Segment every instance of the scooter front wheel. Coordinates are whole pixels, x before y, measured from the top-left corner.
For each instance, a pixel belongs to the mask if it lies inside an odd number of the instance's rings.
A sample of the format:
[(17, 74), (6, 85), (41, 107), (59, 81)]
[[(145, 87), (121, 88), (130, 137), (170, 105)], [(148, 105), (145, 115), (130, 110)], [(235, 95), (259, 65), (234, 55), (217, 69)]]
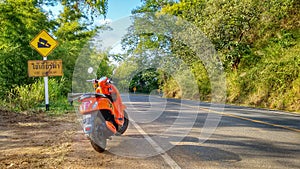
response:
[(127, 129), (129, 124), (129, 120), (128, 115), (126, 111), (124, 111), (124, 121), (123, 126), (119, 128), (117, 132), (120, 134), (123, 134)]

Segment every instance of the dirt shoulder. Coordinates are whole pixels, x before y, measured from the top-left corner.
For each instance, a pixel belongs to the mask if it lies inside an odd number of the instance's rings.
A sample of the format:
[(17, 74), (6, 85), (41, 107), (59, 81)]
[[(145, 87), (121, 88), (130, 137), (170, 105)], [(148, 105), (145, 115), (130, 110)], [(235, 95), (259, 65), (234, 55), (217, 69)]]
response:
[(129, 158), (118, 156), (107, 151), (100, 153), (94, 151), (88, 139), (84, 135), (78, 122), (76, 114), (68, 114), (57, 117), (51, 117), (44, 114), (36, 114), (16, 113), (0, 110), (0, 168), (27, 168), (56, 168), (73, 169), (116, 168), (164, 168), (166, 167), (160, 156), (142, 159)]
[(51, 117), (44, 114), (35, 114), (17, 113), (0, 110), (0, 168), (61, 168), (62, 164), (66, 158), (66, 156), (72, 149), (72, 142), (79, 126), (76, 121), (76, 114), (69, 114), (58, 117)]

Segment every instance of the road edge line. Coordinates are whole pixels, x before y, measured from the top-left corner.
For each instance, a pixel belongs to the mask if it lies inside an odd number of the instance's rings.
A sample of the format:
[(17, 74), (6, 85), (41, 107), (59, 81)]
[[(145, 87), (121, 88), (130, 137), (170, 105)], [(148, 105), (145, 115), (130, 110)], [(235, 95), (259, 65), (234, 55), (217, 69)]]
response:
[(144, 137), (150, 144), (160, 155), (169, 166), (173, 169), (181, 169), (181, 168), (167, 153), (152, 139), (151, 138), (136, 122), (132, 121), (130, 121), (138, 131), (139, 132), (144, 136)]

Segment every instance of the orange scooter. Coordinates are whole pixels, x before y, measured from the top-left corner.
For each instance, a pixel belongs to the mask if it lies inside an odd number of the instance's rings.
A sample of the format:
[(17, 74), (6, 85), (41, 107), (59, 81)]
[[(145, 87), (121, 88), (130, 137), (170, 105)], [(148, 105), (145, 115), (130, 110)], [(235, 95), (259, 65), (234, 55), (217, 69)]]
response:
[(127, 130), (129, 122), (128, 116), (125, 110), (126, 106), (122, 102), (120, 94), (116, 87), (115, 87), (107, 77), (104, 77), (100, 79), (87, 80), (94, 83), (95, 93), (87, 93), (82, 95), (78, 100), (80, 102), (79, 111), (82, 116), (83, 114), (82, 126), (83, 124), (83, 130), (86, 135), (90, 140), (92, 146), (97, 152), (101, 152), (105, 151), (107, 140), (111, 138), (111, 136), (116, 135), (121, 135)]

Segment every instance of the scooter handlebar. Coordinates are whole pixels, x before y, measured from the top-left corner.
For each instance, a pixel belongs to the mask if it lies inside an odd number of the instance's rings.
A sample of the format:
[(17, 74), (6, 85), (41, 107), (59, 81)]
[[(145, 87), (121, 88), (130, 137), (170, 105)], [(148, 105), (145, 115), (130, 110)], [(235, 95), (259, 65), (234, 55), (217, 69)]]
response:
[[(98, 83), (100, 81), (96, 79), (91, 79), (93, 80), (85, 80), (88, 82)], [(108, 83), (112, 84), (114, 82), (109, 79), (107, 79), (106, 83)]]
[(91, 82), (96, 83), (99, 81), (95, 79), (91, 79), (93, 80), (86, 80), (87, 82)]

